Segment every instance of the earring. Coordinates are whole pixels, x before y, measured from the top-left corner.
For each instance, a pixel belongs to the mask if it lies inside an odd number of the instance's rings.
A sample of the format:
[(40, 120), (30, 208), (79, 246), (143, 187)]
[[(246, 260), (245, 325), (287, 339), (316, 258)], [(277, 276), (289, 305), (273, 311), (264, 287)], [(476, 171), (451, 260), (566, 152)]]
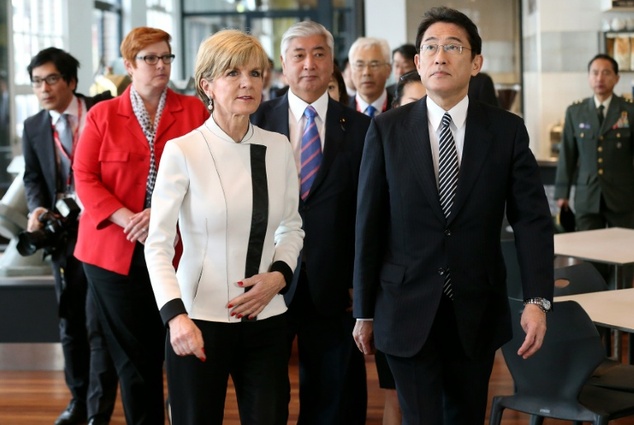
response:
[(209, 113), (213, 112), (214, 108), (214, 105), (213, 98), (209, 97), (209, 101), (207, 107), (207, 109), (211, 112)]

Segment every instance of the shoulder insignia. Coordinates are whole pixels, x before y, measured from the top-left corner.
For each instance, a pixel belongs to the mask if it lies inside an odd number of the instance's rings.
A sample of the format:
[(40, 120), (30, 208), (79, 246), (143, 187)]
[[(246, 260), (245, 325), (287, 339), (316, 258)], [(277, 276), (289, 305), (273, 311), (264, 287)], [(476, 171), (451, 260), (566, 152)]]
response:
[(625, 102), (632, 104), (634, 104), (634, 99), (630, 98), (624, 98)]
[(571, 104), (574, 105), (575, 105), (583, 103), (585, 99), (580, 99), (575, 101)]

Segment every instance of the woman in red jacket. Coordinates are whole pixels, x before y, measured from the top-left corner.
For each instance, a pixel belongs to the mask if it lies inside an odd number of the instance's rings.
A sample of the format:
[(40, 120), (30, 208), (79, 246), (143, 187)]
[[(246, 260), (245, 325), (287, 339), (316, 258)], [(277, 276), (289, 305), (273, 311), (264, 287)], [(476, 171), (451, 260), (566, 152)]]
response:
[(164, 354), (165, 333), (149, 280), (143, 251), (151, 210), (150, 200), (158, 167), (165, 143), (198, 127), (207, 119), (208, 113), (202, 102), (194, 97), (180, 95), (167, 88), (174, 56), (171, 50), (169, 34), (159, 29), (141, 27), (131, 30), (120, 46), (126, 69), (133, 82), (118, 98), (103, 102), (91, 109), (73, 160), (77, 194), (84, 207), (75, 254), (84, 263), (90, 289), (96, 301), (99, 318), (104, 328), (107, 344), (119, 374), (122, 398), (127, 424), (164, 424), (163, 380), (162, 369)]

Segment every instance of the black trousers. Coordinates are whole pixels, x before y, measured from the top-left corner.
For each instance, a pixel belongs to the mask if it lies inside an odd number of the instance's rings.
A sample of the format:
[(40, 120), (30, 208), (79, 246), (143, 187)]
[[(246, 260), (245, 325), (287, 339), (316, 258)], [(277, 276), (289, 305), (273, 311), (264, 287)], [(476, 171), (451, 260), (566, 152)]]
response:
[(458, 337), (452, 302), (444, 296), (433, 324), (431, 334), (419, 353), (412, 357), (406, 358), (385, 354), (394, 376), (398, 395), (403, 415), (403, 425), (483, 425), (485, 417), (487, 403), (488, 385), (494, 361), (494, 351), (477, 358), (470, 358), (466, 356)]
[(93, 298), (87, 292), (87, 282), (82, 263), (72, 255), (76, 240), (71, 237), (65, 250), (55, 253), (52, 262), (52, 267), (58, 304), (60, 339), (63, 351), (65, 379), (73, 399), (86, 404), (88, 417), (98, 417), (109, 420), (114, 409), (118, 384), (115, 367), (105, 345), (105, 340), (98, 322)]
[(286, 346), (286, 317), (282, 315), (262, 320), (236, 323), (221, 323), (196, 320), (196, 324), (202, 331), (207, 361), (203, 362), (194, 356), (176, 356), (168, 338), (166, 342), (166, 364), (169, 396), (173, 425), (222, 425), (228, 379), (230, 375), (235, 387), (241, 423), (247, 425), (286, 425), (288, 416), (288, 394), (290, 390)]
[(127, 425), (155, 425), (164, 423), (163, 370), (165, 332), (152, 290), (141, 244), (136, 246), (129, 275), (122, 275), (93, 265), (83, 264), (89, 284), (89, 289), (94, 297), (99, 321), (103, 328), (108, 349), (114, 361), (120, 382), (121, 394)]
[(367, 410), (367, 382), (364, 356), (355, 345), (352, 335), (355, 321), (350, 312), (343, 311), (339, 314), (331, 315), (324, 315), (317, 310), (310, 296), (306, 273), (301, 270), (297, 288), (287, 314), (289, 323), (288, 348), (290, 354), (293, 341), (296, 337), (299, 357), (300, 409), (298, 420), (298, 425), (365, 425)]

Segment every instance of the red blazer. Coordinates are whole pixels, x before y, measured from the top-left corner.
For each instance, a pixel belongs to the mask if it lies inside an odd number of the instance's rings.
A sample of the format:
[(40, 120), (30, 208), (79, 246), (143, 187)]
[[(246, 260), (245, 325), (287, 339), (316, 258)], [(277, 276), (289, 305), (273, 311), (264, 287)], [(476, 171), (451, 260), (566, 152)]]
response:
[[(128, 275), (135, 245), (127, 240), (122, 228), (107, 219), (118, 209), (125, 207), (136, 213), (143, 210), (150, 159), (149, 144), (132, 109), (129, 87), (123, 94), (114, 99), (102, 102), (91, 109), (87, 116), (86, 126), (81, 135), (75, 154), (73, 167), (77, 194), (84, 208), (80, 222), (75, 254), (79, 260), (120, 274)], [(155, 154), (158, 165), (167, 141), (185, 134), (203, 124), (210, 114), (198, 98), (178, 94), (168, 89), (165, 107), (161, 116), (155, 139)]]

